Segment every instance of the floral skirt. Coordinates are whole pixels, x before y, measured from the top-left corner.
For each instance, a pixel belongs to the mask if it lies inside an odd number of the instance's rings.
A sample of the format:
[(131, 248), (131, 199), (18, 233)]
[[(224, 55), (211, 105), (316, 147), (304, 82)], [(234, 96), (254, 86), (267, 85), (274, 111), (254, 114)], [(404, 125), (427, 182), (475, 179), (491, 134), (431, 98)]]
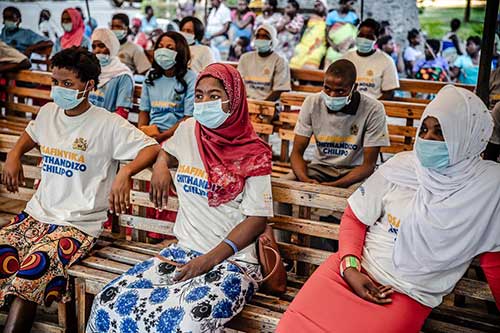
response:
[[(173, 282), (176, 267), (155, 257), (138, 264), (110, 283), (97, 295), (94, 301), (86, 332), (90, 333), (97, 332), (156, 332), (160, 333), (175, 332), (213, 332), (219, 330), (232, 318), (240, 312), (255, 292), (257, 286), (253, 280), (261, 277), (259, 265), (237, 262), (251, 278), (247, 277), (237, 266), (227, 261), (215, 266), (207, 273), (183, 282)], [(184, 249), (175, 244), (161, 250), (161, 255), (170, 260), (183, 264), (202, 254), (197, 252)]]
[(73, 227), (41, 223), (23, 212), (12, 219), (10, 223), (0, 230), (0, 307), (5, 303), (6, 296), (13, 295), (26, 300), (49, 306), (54, 301), (70, 301), (70, 296), (68, 290), (68, 279), (67, 268), (84, 256), (94, 246), (95, 238), (84, 233)]

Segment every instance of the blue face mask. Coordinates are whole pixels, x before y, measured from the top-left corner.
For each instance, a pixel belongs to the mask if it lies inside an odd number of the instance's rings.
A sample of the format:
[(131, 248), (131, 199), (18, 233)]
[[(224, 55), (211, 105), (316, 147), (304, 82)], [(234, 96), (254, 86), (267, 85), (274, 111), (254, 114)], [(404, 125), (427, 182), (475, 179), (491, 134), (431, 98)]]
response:
[(104, 67), (110, 64), (111, 60), (110, 56), (106, 54), (96, 54), (96, 56), (100, 63), (101, 67)]
[(127, 36), (127, 30), (112, 30), (112, 31), (120, 42), (122, 40)]
[(348, 96), (334, 97), (332, 97), (328, 95), (323, 91), (321, 91), (321, 96), (325, 104), (329, 110), (337, 112), (344, 108), (346, 105), (350, 104), (352, 95), (352, 92), (354, 88), (354, 85), (351, 89), (351, 91)]
[(254, 45), (258, 53), (266, 53), (270, 51), (271, 49), (271, 45), (272, 41), (271, 40), (257, 39), (255, 40), (254, 41)]
[(357, 37), (356, 40), (356, 44), (357, 50), (361, 53), (369, 53), (374, 49), (375, 41), (365, 38), (361, 37)]
[(177, 53), (176, 51), (170, 49), (164, 48), (160, 48), (154, 51), (154, 59), (158, 64), (159, 66), (165, 70), (167, 70), (171, 68), (175, 65), (176, 61), (175, 60)]
[(181, 33), (184, 37), (186, 40), (189, 46), (190, 45), (191, 45), (195, 43), (195, 35), (190, 33), (182, 32)]
[(219, 98), (218, 100), (206, 102), (194, 103), (194, 108), (193, 117), (202, 125), (206, 127), (211, 129), (215, 129), (222, 125), (226, 121), (230, 115), (230, 113), (225, 113), (222, 108), (222, 103), (229, 103), (229, 100), (222, 102)]
[(70, 32), (72, 31), (72, 27), (73, 27), (72, 23), (64, 23), (63, 22), (62, 27), (65, 32)]
[(16, 29), (17, 27), (17, 22), (13, 21), (5, 20), (4, 22), (4, 26), (6, 30), (11, 31)]
[(442, 141), (427, 140), (417, 137), (415, 144), (415, 151), (418, 159), (423, 167), (431, 169), (440, 170), (444, 169), (449, 166), (449, 154), (446, 142)]
[[(83, 91), (80, 91), (72, 89), (56, 86), (52, 86), (51, 91), (50, 97), (53, 99), (55, 104), (61, 108), (65, 110), (70, 110), (76, 108), (84, 100), (88, 82), (87, 83)], [(82, 93), (82, 97), (78, 98), (78, 94)]]

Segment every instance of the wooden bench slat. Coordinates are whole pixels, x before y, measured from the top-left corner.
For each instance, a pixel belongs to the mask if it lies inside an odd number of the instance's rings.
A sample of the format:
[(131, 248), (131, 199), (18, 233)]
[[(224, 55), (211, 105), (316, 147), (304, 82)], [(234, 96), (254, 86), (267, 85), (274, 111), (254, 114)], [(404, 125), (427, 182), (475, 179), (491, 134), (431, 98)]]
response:
[(23, 70), (21, 71), (7, 74), (7, 78), (11, 80), (23, 81), (24, 82), (33, 83), (33, 82), (48, 86), (52, 85), (52, 77), (50, 72), (37, 71), (31, 70)]
[(278, 242), (280, 252), (284, 258), (312, 264), (315, 265), (320, 265), (333, 253), (326, 251), (317, 249), (313, 249), (308, 247)]
[(280, 215), (276, 215), (275, 217), (269, 219), (269, 223), (271, 223), (274, 229), (285, 230), (302, 234), (325, 238), (329, 239), (338, 240), (339, 230), (339, 225), (331, 223), (316, 221), (307, 220), (293, 217)]
[(232, 319), (228, 325), (228, 327), (246, 332), (257, 332), (270, 333), (275, 331), (280, 319), (282, 314), (260, 307), (253, 305), (247, 304), (242, 312)]
[[(23, 170), (23, 174), (25, 178), (32, 179), (40, 179), (41, 177), (41, 171), (40, 167), (22, 164)], [(0, 172), (3, 171), (3, 170), (5, 163), (0, 161)]]
[(165, 221), (160, 221), (160, 220), (126, 214), (122, 214), (119, 216), (120, 226), (125, 227), (130, 227), (134, 229), (168, 235), (173, 235), (174, 222)]
[(109, 246), (102, 249), (95, 250), (95, 254), (100, 257), (108, 259), (127, 264), (134, 265), (149, 259), (152, 256), (113, 247)]
[(5, 102), (6, 110), (9, 111), (17, 112), (30, 113), (37, 114), (40, 108), (39, 106), (35, 106), (24, 104), (19, 103), (7, 102), (6, 104)]
[(71, 266), (68, 270), (69, 275), (73, 277), (86, 279), (92, 281), (98, 281), (104, 284), (108, 283), (119, 276), (119, 274), (116, 274), (99, 270), (81, 265), (78, 264)]
[(489, 286), (486, 282), (479, 281), (466, 278), (462, 278), (457, 284), (454, 290), (454, 293), (460, 295), (471, 297), (476, 299), (488, 301), (495, 302)]
[(91, 256), (82, 260), (79, 264), (88, 267), (116, 274), (122, 274), (132, 267), (132, 265), (129, 265), (110, 260), (97, 257)]
[(417, 128), (410, 126), (405, 126), (388, 124), (388, 129), (389, 135), (398, 135), (408, 137), (415, 137), (417, 132)]
[(260, 134), (269, 135), (273, 134), (274, 130), (274, 126), (270, 124), (260, 123), (252, 122), (252, 125), (256, 133)]
[(113, 242), (114, 247), (153, 256), (160, 252), (163, 249), (169, 246), (169, 245), (178, 242), (174, 239), (172, 240), (165, 240), (158, 244), (149, 244), (145, 243), (126, 240), (118, 240)]
[(266, 101), (256, 100), (252, 99), (248, 99), (247, 102), (248, 102), (249, 112), (251, 114), (257, 114), (270, 117), (274, 116), (274, 115), (276, 111), (276, 102)]
[(2, 197), (19, 200), (25, 201), (29, 201), (36, 191), (36, 190), (23, 187), (19, 187), (18, 192), (19, 193), (12, 193), (7, 191), (6, 187), (2, 185), (1, 187), (0, 185), (0, 194)]
[(43, 99), (48, 101), (51, 100), (50, 94), (50, 90), (43, 90), (31, 88), (17, 87), (8, 87), (7, 90), (7, 94), (14, 96), (18, 96), (34, 98)]
[[(154, 204), (149, 200), (149, 193), (132, 190), (131, 189), (130, 196), (130, 200), (132, 205), (136, 205), (144, 207), (154, 208)], [(167, 210), (172, 211), (177, 211), (178, 209), (178, 199), (175, 197), (169, 197), (168, 200), (167, 206)]]

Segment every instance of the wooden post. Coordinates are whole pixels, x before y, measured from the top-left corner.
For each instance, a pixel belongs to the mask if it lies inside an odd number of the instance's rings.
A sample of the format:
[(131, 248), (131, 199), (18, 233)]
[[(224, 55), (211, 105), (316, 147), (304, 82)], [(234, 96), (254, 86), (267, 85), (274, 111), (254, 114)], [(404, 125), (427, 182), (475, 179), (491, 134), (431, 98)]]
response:
[(486, 4), (483, 35), (481, 47), (481, 53), (478, 79), (476, 88), (477, 94), (487, 106), (489, 103), (489, 82), (495, 35), (495, 31), (498, 11), (499, 7), (499, 0), (488, 0)]
[(466, 6), (464, 16), (464, 23), (466, 23), (470, 22), (471, 4), (471, 0), (467, 0), (466, 2)]

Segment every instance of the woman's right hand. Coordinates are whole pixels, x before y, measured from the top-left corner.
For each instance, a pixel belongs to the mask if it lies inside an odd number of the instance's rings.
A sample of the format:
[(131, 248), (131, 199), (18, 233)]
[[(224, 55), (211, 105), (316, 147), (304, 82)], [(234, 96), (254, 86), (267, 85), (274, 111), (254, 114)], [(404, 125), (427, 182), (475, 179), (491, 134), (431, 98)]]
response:
[(167, 209), (168, 196), (171, 182), (172, 181), (170, 172), (166, 163), (159, 161), (154, 164), (153, 169), (150, 187), (150, 201), (154, 203), (155, 208), (160, 210)]
[(382, 286), (376, 287), (373, 281), (365, 274), (360, 272), (354, 268), (347, 268), (344, 273), (344, 278), (345, 280), (357, 295), (367, 301), (377, 304), (387, 304), (392, 302), (392, 300), (389, 296), (394, 292), (391, 286)]
[(20, 158), (16, 158), (8, 155), (2, 172), (1, 179), (2, 184), (6, 185), (8, 191), (13, 193), (18, 191), (19, 184), (24, 182), (24, 178), (22, 166)]

